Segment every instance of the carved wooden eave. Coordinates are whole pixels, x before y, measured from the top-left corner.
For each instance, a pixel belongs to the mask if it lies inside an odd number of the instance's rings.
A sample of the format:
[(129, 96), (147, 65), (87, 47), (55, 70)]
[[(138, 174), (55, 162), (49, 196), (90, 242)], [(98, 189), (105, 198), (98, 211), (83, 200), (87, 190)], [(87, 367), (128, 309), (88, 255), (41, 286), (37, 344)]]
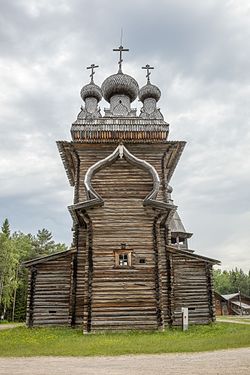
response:
[(73, 145), (71, 142), (63, 141), (57, 141), (57, 146), (64, 166), (70, 185), (73, 186), (75, 185), (76, 162), (76, 157)]
[[(59, 151), (69, 182), (72, 187), (75, 183), (75, 175), (77, 168), (77, 159), (76, 154), (77, 150), (81, 150), (82, 146), (87, 142), (80, 142), (82, 143), (77, 142), (57, 141), (57, 144)], [(182, 141), (166, 141), (164, 142), (159, 142), (166, 144), (166, 150), (164, 154), (163, 160), (165, 173), (166, 182), (169, 182), (172, 176), (180, 158), (184, 149), (186, 142)], [(125, 145), (128, 145), (132, 142), (124, 142)], [(117, 139), (115, 143), (118, 143)]]
[(70, 254), (76, 253), (77, 250), (74, 248), (70, 248), (70, 249), (63, 251), (44, 256), (30, 260), (24, 262), (21, 264), (25, 267), (30, 267), (39, 264), (47, 262), (51, 260), (60, 259), (58, 258), (64, 257)]
[(85, 175), (84, 184), (86, 192), (88, 199), (87, 201), (77, 203), (68, 207), (73, 219), (74, 223), (78, 223), (82, 212), (90, 208), (103, 205), (104, 201), (100, 195), (93, 189), (91, 182), (92, 178), (100, 169), (104, 168), (113, 163), (119, 158), (123, 158), (129, 163), (137, 167), (145, 170), (151, 175), (153, 183), (153, 188), (151, 192), (144, 198), (143, 203), (144, 206), (150, 206), (161, 211), (163, 211), (168, 214), (169, 220), (172, 219), (173, 214), (178, 207), (171, 204), (160, 201), (157, 201), (156, 198), (160, 188), (160, 179), (158, 174), (155, 168), (151, 164), (144, 160), (138, 158), (128, 151), (128, 150), (123, 144), (119, 144), (113, 152), (105, 158), (97, 162), (89, 168)]
[(184, 141), (167, 141), (166, 144), (166, 150), (164, 154), (164, 160), (163, 158), (164, 167), (166, 182), (168, 182), (169, 183), (181, 156), (183, 151), (186, 144), (186, 142)]
[(176, 254), (183, 255), (189, 258), (191, 258), (203, 261), (215, 265), (215, 264), (220, 265), (221, 263), (220, 261), (212, 258), (207, 257), (194, 253), (194, 250), (188, 251), (190, 250), (182, 250), (173, 246), (168, 245), (167, 247), (167, 251), (171, 253)]

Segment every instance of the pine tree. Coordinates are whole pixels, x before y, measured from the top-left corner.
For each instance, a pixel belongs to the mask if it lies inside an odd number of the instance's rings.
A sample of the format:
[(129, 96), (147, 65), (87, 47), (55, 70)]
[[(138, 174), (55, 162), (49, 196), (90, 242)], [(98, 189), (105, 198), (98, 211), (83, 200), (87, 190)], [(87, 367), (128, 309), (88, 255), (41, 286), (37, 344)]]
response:
[(33, 246), (35, 254), (35, 256), (39, 256), (48, 255), (54, 252), (55, 243), (53, 239), (52, 238), (52, 233), (46, 229), (44, 227), (42, 230), (38, 230), (38, 232), (36, 236), (33, 241)]
[(1, 229), (3, 234), (4, 233), (9, 239), (11, 234), (9, 222), (7, 218), (6, 218), (3, 223)]

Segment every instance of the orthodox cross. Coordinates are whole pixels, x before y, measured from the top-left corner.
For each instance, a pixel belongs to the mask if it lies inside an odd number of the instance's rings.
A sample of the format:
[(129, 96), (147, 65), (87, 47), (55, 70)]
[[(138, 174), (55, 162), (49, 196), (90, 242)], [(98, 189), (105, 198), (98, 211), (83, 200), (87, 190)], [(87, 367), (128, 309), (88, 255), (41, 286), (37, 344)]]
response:
[(154, 69), (154, 67), (152, 67), (148, 64), (144, 67), (142, 67), (142, 69), (146, 69), (147, 70), (146, 79), (147, 77), (147, 82), (150, 83), (150, 74), (151, 74), (150, 70)]
[(91, 64), (90, 66), (85, 69), (91, 69), (91, 74), (90, 75), (91, 79), (91, 83), (95, 82), (93, 80), (94, 73), (95, 75), (94, 69), (100, 67), (94, 64)]
[(121, 44), (120, 47), (116, 48), (118, 49), (114, 49), (112, 50), (120, 53), (119, 62), (118, 61), (119, 68), (118, 73), (122, 73), (122, 63), (123, 61), (122, 56), (122, 52), (127, 51), (129, 51), (129, 49), (122, 48), (124, 47)]

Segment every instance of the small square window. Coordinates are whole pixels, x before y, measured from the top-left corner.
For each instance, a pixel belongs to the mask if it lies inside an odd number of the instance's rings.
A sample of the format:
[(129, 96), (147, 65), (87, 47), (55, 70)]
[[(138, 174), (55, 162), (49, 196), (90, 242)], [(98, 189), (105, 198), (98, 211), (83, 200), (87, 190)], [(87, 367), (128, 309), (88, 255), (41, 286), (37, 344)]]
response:
[(171, 244), (176, 244), (177, 242), (177, 238), (173, 237), (171, 237)]
[(124, 266), (128, 266), (128, 254), (119, 254), (119, 266), (123, 267)]
[(140, 258), (139, 261), (140, 264), (145, 264), (146, 263), (146, 259), (144, 258)]
[(130, 250), (118, 250), (114, 252), (115, 260), (115, 267), (118, 268), (127, 268), (131, 267), (132, 263), (132, 251)]

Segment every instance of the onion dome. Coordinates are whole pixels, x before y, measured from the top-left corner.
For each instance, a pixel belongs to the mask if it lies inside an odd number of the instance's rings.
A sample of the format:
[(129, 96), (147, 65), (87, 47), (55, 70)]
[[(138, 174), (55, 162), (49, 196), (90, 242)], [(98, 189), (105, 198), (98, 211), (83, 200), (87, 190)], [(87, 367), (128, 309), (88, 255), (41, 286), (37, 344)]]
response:
[(146, 85), (141, 88), (139, 92), (139, 100), (143, 102), (145, 99), (149, 98), (153, 98), (158, 102), (161, 96), (161, 92), (159, 88), (157, 86), (153, 85), (148, 81)]
[(101, 88), (92, 81), (90, 83), (84, 86), (81, 90), (80, 94), (84, 102), (85, 100), (85, 99), (89, 97), (93, 97), (97, 99), (98, 102), (100, 102), (102, 98), (102, 92)]
[(136, 99), (138, 94), (139, 88), (137, 81), (132, 77), (126, 74), (121, 73), (123, 72), (119, 72), (116, 74), (112, 75), (107, 78), (106, 78), (101, 87), (103, 93), (103, 97), (104, 97), (106, 101), (110, 102), (110, 98), (115, 95), (128, 95), (132, 103), (135, 99)]

